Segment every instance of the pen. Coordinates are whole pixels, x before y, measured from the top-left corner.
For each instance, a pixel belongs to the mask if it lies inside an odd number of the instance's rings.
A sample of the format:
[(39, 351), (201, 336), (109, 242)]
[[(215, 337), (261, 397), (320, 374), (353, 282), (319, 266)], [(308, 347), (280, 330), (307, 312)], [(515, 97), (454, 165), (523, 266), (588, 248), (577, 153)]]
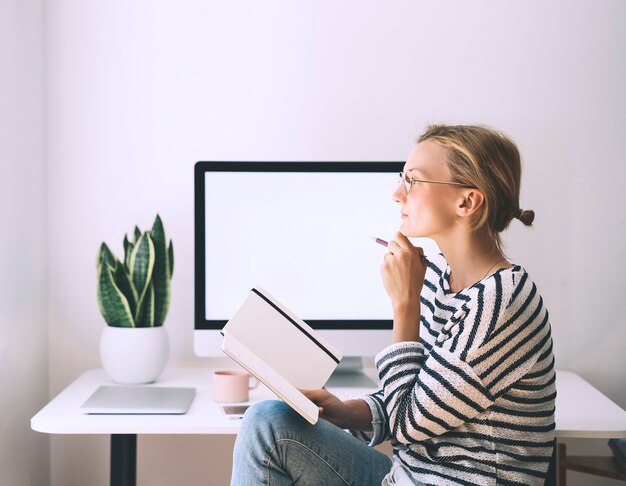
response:
[[(388, 242), (380, 238), (371, 236), (373, 237), (370, 237), (377, 243), (383, 246), (388, 247)], [(420, 257), (423, 263), (426, 263), (427, 261), (426, 257), (423, 255), (425, 254), (421, 254)]]
[(371, 237), (375, 242), (386, 247), (388, 246), (388, 242), (380, 238), (376, 237)]

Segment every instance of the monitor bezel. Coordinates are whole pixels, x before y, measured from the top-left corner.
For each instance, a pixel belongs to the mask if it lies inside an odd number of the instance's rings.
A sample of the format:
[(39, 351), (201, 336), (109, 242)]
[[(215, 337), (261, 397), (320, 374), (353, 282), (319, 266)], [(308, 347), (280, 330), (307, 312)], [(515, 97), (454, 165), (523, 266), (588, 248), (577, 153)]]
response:
[[(205, 180), (204, 173), (209, 172), (331, 172), (350, 173), (363, 172), (367, 173), (378, 172), (390, 173), (402, 171), (404, 162), (393, 161), (333, 162), (316, 162), (308, 161), (304, 162), (284, 161), (279, 162), (223, 161), (198, 161), (194, 168), (194, 203), (195, 207), (194, 218), (194, 263), (195, 267), (194, 326), (195, 330), (221, 330), (228, 320), (206, 319), (205, 314), (206, 303), (205, 284), (206, 271), (205, 240)], [(306, 323), (316, 330), (392, 330), (392, 319), (354, 320), (336, 320), (332, 319), (316, 320), (304, 319)]]

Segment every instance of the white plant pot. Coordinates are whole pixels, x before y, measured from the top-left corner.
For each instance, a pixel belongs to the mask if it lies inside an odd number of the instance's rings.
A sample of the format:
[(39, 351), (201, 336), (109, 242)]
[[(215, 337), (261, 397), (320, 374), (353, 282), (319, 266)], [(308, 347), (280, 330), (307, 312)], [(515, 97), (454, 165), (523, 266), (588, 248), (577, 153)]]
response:
[(122, 384), (141, 384), (154, 382), (160, 376), (166, 365), (169, 355), (169, 340), (166, 330), (163, 326), (140, 328), (127, 328), (106, 326), (102, 334), (100, 342), (100, 355), (103, 368), (112, 381)]

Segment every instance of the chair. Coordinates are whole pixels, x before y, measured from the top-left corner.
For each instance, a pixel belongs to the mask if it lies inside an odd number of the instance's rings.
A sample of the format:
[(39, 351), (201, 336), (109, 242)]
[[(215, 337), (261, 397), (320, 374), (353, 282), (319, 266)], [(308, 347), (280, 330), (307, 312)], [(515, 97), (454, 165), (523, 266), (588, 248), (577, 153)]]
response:
[(544, 486), (558, 486), (557, 483), (557, 443), (555, 438), (554, 442), (553, 451), (551, 459), (549, 465)]
[[(604, 456), (567, 456), (566, 444), (558, 444), (556, 451), (557, 477), (556, 486), (566, 486), (566, 480), (567, 470), (571, 470), (603, 477), (626, 481), (626, 471), (620, 469), (614, 457)], [(550, 483), (546, 482), (546, 486)]]

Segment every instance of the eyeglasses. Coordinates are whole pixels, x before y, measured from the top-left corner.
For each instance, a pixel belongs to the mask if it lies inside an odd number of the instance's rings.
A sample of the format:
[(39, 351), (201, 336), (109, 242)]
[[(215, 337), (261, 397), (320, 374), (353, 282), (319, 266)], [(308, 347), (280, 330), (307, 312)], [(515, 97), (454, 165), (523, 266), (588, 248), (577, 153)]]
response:
[(425, 180), (413, 178), (409, 177), (409, 175), (403, 172), (399, 172), (399, 177), (398, 184), (402, 184), (405, 189), (405, 193), (408, 194), (411, 189), (412, 185), (418, 182), (435, 184), (452, 185), (468, 188), (473, 188), (473, 186), (461, 183), (455, 182), (434, 181), (430, 180)]

